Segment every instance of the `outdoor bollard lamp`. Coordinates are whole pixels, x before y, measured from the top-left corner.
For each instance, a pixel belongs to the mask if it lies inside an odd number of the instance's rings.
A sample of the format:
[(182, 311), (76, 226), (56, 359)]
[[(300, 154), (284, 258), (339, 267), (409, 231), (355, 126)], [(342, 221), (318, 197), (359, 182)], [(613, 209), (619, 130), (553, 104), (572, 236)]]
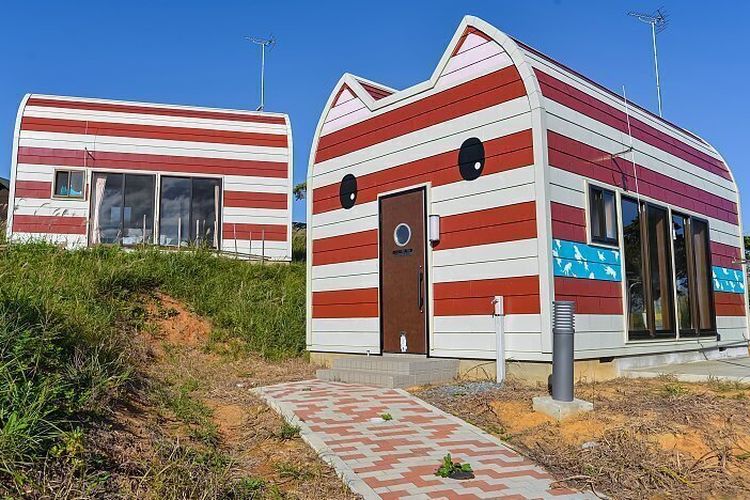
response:
[(429, 222), (428, 229), (429, 227), (429, 239), (431, 244), (436, 245), (440, 240), (440, 215), (433, 214), (429, 216), (428, 222)]
[(551, 392), (554, 401), (572, 402), (574, 398), (574, 361), (575, 303), (571, 301), (553, 301), (553, 358)]

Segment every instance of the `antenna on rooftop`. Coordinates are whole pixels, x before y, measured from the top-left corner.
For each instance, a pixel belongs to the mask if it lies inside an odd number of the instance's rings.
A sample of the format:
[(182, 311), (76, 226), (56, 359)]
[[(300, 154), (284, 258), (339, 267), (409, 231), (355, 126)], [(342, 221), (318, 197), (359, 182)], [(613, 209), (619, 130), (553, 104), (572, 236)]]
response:
[(660, 118), (662, 115), (662, 104), (659, 75), (656, 36), (657, 34), (662, 32), (667, 28), (668, 22), (668, 17), (666, 12), (662, 7), (651, 14), (647, 14), (635, 12), (629, 12), (628, 15), (637, 19), (642, 22), (650, 25), (652, 33), (654, 59), (656, 79), (657, 96), (658, 104), (658, 111)]
[(246, 36), (245, 38), (252, 43), (261, 47), (261, 76), (260, 99), (260, 104), (256, 111), (264, 111), (264, 86), (265, 64), (265, 57), (266, 47), (270, 48), (275, 45), (276, 42), (273, 36), (269, 38), (263, 38), (251, 36)]

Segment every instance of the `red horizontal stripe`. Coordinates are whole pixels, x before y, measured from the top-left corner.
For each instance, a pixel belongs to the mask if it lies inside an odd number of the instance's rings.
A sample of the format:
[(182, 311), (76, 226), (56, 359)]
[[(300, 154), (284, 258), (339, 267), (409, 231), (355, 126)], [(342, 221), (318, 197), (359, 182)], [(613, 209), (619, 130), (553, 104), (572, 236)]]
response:
[(126, 169), (134, 169), (164, 172), (199, 173), (285, 178), (288, 176), (288, 164), (284, 162), (270, 162), (266, 161), (174, 156), (134, 153), (95, 152), (87, 155), (85, 151), (61, 149), (20, 147), (18, 151), (18, 162), (39, 165), (70, 166), (97, 168)]
[(16, 181), (15, 186), (15, 198), (26, 198), (47, 199), (51, 197), (52, 191), (52, 183), (41, 181)]
[(520, 277), (491, 279), (444, 283), (435, 283), (433, 287), (434, 293), (434, 311), (436, 316), (452, 316), (484, 314), (491, 315), (494, 309), (492, 302), (495, 296), (504, 296), (505, 314), (530, 314), (539, 313), (540, 309), (539, 294), (539, 276), (526, 276)]
[(86, 218), (82, 217), (50, 216), (32, 215), (13, 215), (13, 231), (19, 233), (36, 233), (59, 234), (86, 234)]
[(741, 265), (737, 262), (741, 257), (741, 252), (739, 248), (712, 241), (710, 245), (712, 256), (712, 264), (723, 267), (734, 269), (741, 269)]
[(714, 292), (716, 316), (744, 316), (746, 308), (745, 305), (745, 294), (730, 293), (724, 292)]
[(587, 240), (585, 210), (580, 208), (567, 205), (555, 202), (551, 202), (551, 218), (552, 234), (553, 238), (586, 243)]
[(279, 209), (286, 209), (288, 204), (287, 194), (279, 193), (249, 192), (241, 191), (224, 191), (224, 207), (231, 207), (254, 208)]
[(515, 66), (510, 66), (497, 71), (390, 111), (321, 137), (318, 144), (315, 161), (318, 163), (397, 137), (526, 95), (524, 85)]
[(435, 250), (442, 250), (531, 238), (536, 237), (535, 202), (525, 202), (517, 204), (470, 212), (441, 218), (441, 235), (440, 242), (435, 246)]
[(367, 288), (365, 289), (343, 290), (317, 292), (313, 292), (312, 297), (312, 316), (315, 318), (353, 318), (378, 317), (379, 313), (378, 300), (378, 288)]
[(59, 100), (50, 98), (32, 97), (27, 101), (27, 106), (34, 106), (73, 109), (81, 109), (95, 111), (137, 113), (155, 115), (194, 118), (202, 118), (255, 123), (285, 124), (285, 117), (271, 116), (260, 114), (251, 114), (235, 113), (227, 111), (205, 110), (197, 110), (173, 108), (152, 107), (143, 105), (119, 103), (103, 103), (80, 101)]
[(120, 137), (213, 143), (276, 147), (287, 148), (287, 135), (205, 129), (185, 127), (163, 126), (71, 120), (29, 117), (22, 117), (21, 130), (91, 135), (113, 137)]
[[(548, 130), (549, 165), (631, 191), (636, 194), (636, 182), (631, 161), (613, 157), (608, 153), (555, 132)], [(664, 203), (683, 208), (737, 225), (738, 221), (736, 204), (718, 196), (639, 165), (636, 165), (638, 191), (641, 195), (648, 196)]]
[[(625, 133), (628, 133), (628, 121), (624, 110), (617, 109), (568, 84), (561, 81), (539, 70), (535, 70), (543, 95), (555, 101)], [(712, 173), (731, 180), (731, 176), (725, 164), (721, 161), (635, 118), (630, 117), (630, 129), (633, 137), (640, 140)]]
[(241, 240), (247, 240), (260, 241), (264, 238), (268, 241), (287, 241), (287, 226), (284, 225), (264, 224), (229, 223), (224, 222), (222, 237), (228, 240), (236, 239)]
[[(376, 200), (379, 193), (391, 191), (429, 181), (433, 187), (458, 182), (463, 182), (458, 165), (458, 149), (451, 151), (399, 165), (358, 177), (357, 204), (364, 203)], [(485, 165), (482, 174), (487, 175), (533, 164), (532, 130), (526, 130), (484, 142), (485, 156)], [(313, 214), (341, 209), (339, 197), (339, 183), (315, 188), (313, 195)]]
[(378, 258), (378, 230), (364, 231), (314, 240), (312, 245), (313, 249), (312, 263), (314, 266), (363, 260)]
[(566, 277), (555, 277), (555, 300), (565, 300), (574, 301), (576, 305), (576, 313), (583, 314), (623, 314), (623, 306), (621, 282), (572, 278)]

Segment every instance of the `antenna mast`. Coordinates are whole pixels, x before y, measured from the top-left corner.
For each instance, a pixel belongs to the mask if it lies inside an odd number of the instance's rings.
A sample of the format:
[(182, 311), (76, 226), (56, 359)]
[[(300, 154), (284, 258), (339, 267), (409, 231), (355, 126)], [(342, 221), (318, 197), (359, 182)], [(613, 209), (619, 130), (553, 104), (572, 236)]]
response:
[(261, 75), (260, 98), (260, 104), (256, 111), (264, 111), (264, 87), (265, 65), (265, 57), (266, 47), (271, 48), (276, 42), (272, 35), (269, 39), (250, 36), (247, 36), (246, 39), (252, 43), (261, 47)]
[(658, 106), (659, 117), (662, 117), (662, 103), (658, 63), (656, 37), (657, 34), (662, 32), (667, 28), (668, 22), (667, 14), (662, 7), (652, 14), (647, 14), (635, 12), (629, 12), (628, 15), (637, 19), (642, 22), (651, 25), (654, 59)]

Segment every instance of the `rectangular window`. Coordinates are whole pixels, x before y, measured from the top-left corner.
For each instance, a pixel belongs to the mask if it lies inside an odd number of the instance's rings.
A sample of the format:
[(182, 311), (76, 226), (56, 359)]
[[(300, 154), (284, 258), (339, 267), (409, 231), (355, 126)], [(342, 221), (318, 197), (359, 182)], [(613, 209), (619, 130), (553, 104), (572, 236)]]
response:
[(621, 201), (621, 208), (623, 224), (623, 263), (625, 267), (629, 336), (630, 340), (671, 337), (676, 335), (673, 318), (674, 290), (673, 285), (671, 236), (667, 209), (623, 197)]
[(694, 285), (691, 275), (690, 255), (688, 255), (689, 243), (687, 236), (687, 232), (688, 218), (678, 214), (673, 214), (672, 218), (673, 238), (674, 259), (675, 265), (675, 285), (677, 312), (677, 323), (681, 336), (689, 335), (693, 330), (692, 319), (691, 290)]
[(690, 218), (691, 250), (693, 258), (695, 273), (695, 296), (697, 320), (694, 324), (700, 334), (714, 334), (716, 330), (713, 299), (713, 288), (708, 224), (706, 222), (695, 218)]
[(591, 242), (612, 245), (617, 245), (617, 226), (615, 192), (595, 186), (591, 186), (589, 195), (590, 224)]
[(84, 172), (75, 170), (55, 170), (54, 185), (54, 197), (67, 198), (79, 199), (83, 198), (84, 184)]
[(216, 179), (204, 178), (170, 177), (164, 176), (161, 181), (160, 218), (160, 227), (159, 244), (166, 246), (181, 246), (190, 244), (218, 248), (219, 244), (218, 240), (220, 229), (219, 205), (221, 197), (220, 181)]
[(147, 175), (108, 173), (95, 173), (92, 181), (91, 240), (93, 244), (100, 243), (132, 245), (152, 242), (153, 234), (155, 185), (154, 175)]

